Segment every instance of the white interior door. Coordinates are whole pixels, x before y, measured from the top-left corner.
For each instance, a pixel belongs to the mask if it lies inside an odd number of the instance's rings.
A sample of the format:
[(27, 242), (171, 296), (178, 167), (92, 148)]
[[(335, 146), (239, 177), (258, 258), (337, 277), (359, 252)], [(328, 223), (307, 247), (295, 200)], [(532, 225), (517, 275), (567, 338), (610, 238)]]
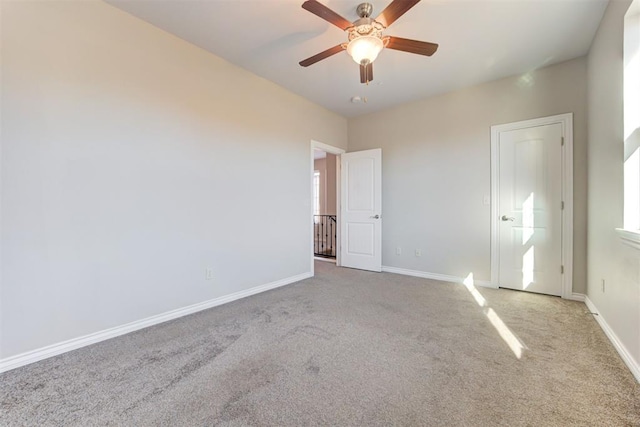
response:
[(341, 161), (341, 266), (380, 272), (381, 266), (381, 149), (373, 149), (364, 151), (342, 154)]
[(498, 136), (499, 164), (499, 200), (498, 204), (499, 226), (499, 286), (514, 289), (561, 296), (562, 289), (562, 124), (552, 124), (500, 132)]

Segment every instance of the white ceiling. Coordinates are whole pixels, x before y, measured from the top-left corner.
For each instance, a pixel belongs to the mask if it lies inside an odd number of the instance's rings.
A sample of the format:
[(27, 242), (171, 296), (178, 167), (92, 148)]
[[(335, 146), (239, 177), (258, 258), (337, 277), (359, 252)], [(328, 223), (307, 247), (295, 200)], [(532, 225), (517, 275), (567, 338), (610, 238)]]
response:
[[(374, 81), (368, 86), (359, 83), (359, 67), (344, 51), (307, 68), (299, 67), (298, 62), (328, 48), (346, 41), (346, 33), (300, 7), (304, 0), (106, 0), (111, 4), (294, 92), (343, 116), (352, 117), (421, 98), (508, 76), (523, 74), (540, 67), (581, 56), (587, 53), (607, 4), (607, 0), (422, 0), (386, 30), (384, 34), (439, 43), (440, 47), (434, 56), (428, 57), (385, 49), (374, 63)], [(355, 10), (359, 0), (320, 0), (350, 21), (357, 19)], [(391, 0), (369, 0), (374, 6), (375, 17)], [(350, 103), (353, 96), (367, 97), (367, 103)]]

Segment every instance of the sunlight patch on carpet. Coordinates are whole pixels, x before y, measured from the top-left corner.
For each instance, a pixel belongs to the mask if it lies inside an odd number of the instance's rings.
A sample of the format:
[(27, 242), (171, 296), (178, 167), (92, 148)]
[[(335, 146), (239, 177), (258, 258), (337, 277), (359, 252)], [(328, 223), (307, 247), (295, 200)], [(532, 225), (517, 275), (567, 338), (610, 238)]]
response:
[(482, 308), (485, 315), (495, 329), (503, 340), (509, 347), (516, 357), (517, 359), (521, 359), (522, 356), (526, 347), (522, 341), (512, 332), (493, 309), (489, 307), (486, 300), (477, 289), (474, 284), (473, 272), (468, 274), (463, 283), (478, 305)]

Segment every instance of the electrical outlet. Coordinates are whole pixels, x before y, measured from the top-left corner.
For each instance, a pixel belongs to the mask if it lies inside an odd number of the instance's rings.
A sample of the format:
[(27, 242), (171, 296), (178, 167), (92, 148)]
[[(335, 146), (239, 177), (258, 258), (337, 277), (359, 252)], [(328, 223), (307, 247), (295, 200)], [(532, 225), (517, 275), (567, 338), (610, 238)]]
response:
[(415, 249), (415, 256), (417, 257), (421, 257), (421, 250), (419, 249)]
[(602, 279), (601, 282), (601, 289), (604, 294), (605, 292), (605, 279)]
[(205, 271), (205, 280), (212, 280), (213, 278), (213, 269), (211, 268), (206, 268)]
[(402, 251), (401, 247), (397, 247), (396, 250), (396, 255), (401, 255)]

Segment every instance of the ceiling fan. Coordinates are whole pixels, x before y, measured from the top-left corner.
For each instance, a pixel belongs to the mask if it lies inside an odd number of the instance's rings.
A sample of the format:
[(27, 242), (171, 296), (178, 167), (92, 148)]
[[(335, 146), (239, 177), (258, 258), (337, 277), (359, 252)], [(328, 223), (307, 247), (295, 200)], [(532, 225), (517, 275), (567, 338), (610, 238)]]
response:
[(360, 82), (367, 84), (373, 80), (373, 62), (384, 47), (391, 49), (428, 56), (433, 55), (438, 48), (438, 44), (389, 36), (383, 36), (382, 32), (421, 0), (393, 0), (380, 14), (377, 18), (372, 19), (373, 6), (369, 3), (362, 3), (357, 8), (357, 13), (360, 18), (352, 23), (322, 4), (315, 0), (308, 0), (301, 4), (303, 8), (347, 32), (349, 41), (333, 47), (306, 59), (298, 63), (304, 68), (345, 50), (360, 66)]

